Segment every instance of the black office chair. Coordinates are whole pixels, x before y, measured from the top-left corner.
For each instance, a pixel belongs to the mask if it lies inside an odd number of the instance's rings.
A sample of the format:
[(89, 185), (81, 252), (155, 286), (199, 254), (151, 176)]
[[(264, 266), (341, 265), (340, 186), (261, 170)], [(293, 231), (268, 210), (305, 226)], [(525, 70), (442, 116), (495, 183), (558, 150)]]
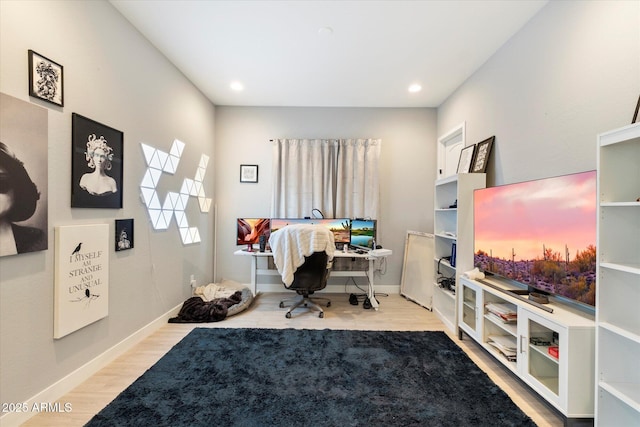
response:
[(318, 310), (320, 319), (324, 317), (324, 311), (318, 303), (321, 299), (328, 308), (332, 302), (327, 298), (312, 298), (310, 297), (314, 292), (326, 288), (328, 276), (329, 278), (328, 256), (326, 252), (316, 252), (305, 258), (305, 262), (294, 272), (294, 280), (290, 286), (284, 286), (288, 289), (295, 290), (300, 297), (293, 300), (284, 300), (280, 302), (280, 308), (284, 308), (290, 303), (292, 304), (285, 315), (287, 318), (291, 318), (293, 310), (301, 306), (314, 308)]
[(291, 304), (286, 314), (286, 318), (291, 318), (293, 310), (301, 306), (314, 308), (319, 311), (319, 317), (324, 318), (324, 311), (318, 302), (323, 301), (327, 308), (332, 303), (326, 298), (310, 298), (313, 293), (326, 287), (335, 248), (334, 235), (325, 227), (320, 225), (300, 224), (286, 226), (272, 233), (269, 241), (275, 264), (282, 277), (285, 288), (293, 290), (299, 295), (297, 299), (280, 301), (280, 309)]

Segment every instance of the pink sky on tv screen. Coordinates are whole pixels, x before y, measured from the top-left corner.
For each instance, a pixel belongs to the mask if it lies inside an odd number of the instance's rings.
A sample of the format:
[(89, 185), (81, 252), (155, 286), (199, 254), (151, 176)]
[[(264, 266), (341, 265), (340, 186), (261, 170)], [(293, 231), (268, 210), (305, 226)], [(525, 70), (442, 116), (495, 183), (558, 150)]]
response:
[(481, 250), (498, 258), (511, 259), (514, 252), (516, 260), (530, 260), (542, 257), (543, 247), (564, 254), (566, 248), (572, 257), (590, 245), (596, 246), (596, 171), (581, 173), (494, 187), (475, 191), (474, 196), (474, 252)]

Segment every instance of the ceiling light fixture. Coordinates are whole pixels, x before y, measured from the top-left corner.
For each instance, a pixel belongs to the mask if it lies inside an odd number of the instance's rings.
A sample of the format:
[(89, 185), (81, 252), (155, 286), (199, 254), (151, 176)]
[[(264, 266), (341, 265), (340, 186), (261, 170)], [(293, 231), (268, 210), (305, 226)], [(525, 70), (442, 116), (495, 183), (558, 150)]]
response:
[(414, 83), (409, 86), (408, 91), (411, 93), (416, 93), (421, 91), (422, 90), (422, 86), (420, 84)]
[(230, 84), (230, 88), (235, 91), (242, 91), (244, 88), (243, 84), (237, 81), (235, 81)]
[(322, 37), (328, 37), (332, 35), (333, 34), (333, 30), (331, 27), (327, 26), (326, 26), (318, 29), (318, 35)]

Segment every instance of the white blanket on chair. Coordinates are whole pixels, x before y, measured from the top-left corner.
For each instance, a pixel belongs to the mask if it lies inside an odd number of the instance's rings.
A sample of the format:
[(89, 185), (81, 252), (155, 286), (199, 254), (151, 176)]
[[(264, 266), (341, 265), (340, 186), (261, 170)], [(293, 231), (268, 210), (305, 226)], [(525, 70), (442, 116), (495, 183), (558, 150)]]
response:
[(269, 243), (273, 254), (274, 262), (280, 274), (285, 285), (288, 286), (293, 282), (294, 274), (298, 267), (304, 263), (305, 257), (310, 255), (315, 252), (326, 252), (329, 257), (329, 263), (333, 260), (335, 248), (335, 243), (333, 234), (329, 229), (322, 225), (300, 224), (296, 224), (286, 226), (272, 233), (269, 239)]

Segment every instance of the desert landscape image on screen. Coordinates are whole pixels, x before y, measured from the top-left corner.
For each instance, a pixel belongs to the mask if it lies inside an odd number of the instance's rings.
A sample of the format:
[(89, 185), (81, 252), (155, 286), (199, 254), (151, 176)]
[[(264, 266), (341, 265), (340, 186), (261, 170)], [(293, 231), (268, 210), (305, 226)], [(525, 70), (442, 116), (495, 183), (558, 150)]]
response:
[(596, 269), (596, 171), (592, 171), (483, 189), (474, 191), (474, 264), (486, 272), (491, 272), (537, 289), (593, 306), (595, 305)]

